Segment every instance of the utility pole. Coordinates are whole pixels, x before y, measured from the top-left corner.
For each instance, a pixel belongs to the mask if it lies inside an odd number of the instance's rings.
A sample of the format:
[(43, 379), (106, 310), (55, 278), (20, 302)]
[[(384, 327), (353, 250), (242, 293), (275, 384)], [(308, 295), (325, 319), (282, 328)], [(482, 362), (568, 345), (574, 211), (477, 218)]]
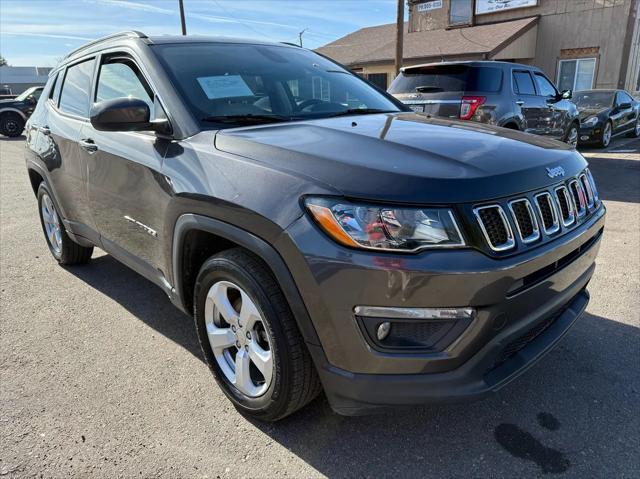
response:
[(186, 30), (186, 22), (185, 18), (183, 0), (179, 0), (179, 6), (181, 21), (182, 35), (186, 36), (187, 35)]
[(403, 54), (403, 44), (404, 22), (404, 0), (397, 0), (397, 14), (396, 37), (395, 67), (395, 74), (398, 75), (402, 66)]
[(306, 28), (300, 32), (299, 33), (299, 44), (301, 48), (303, 46), (302, 41), (302, 35), (309, 29), (307, 28)]

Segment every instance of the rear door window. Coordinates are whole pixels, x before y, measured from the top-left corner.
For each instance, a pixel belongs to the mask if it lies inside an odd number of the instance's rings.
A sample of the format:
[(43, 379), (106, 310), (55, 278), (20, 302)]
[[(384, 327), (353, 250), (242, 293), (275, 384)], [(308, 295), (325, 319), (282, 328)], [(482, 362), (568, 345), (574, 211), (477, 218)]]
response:
[(393, 94), (416, 93), (462, 92), (466, 91), (481, 92), (499, 92), (502, 84), (502, 72), (500, 68), (490, 67), (479, 67), (464, 65), (432, 65), (424, 67), (407, 69), (396, 78), (388, 91)]
[(64, 112), (84, 118), (88, 118), (90, 103), (89, 105), (90, 92), (95, 60), (91, 59), (67, 68), (67, 72), (65, 76), (60, 98), (59, 108)]
[(515, 92), (520, 94), (529, 95), (536, 95), (536, 92), (533, 81), (529, 72), (523, 71), (513, 71), (514, 88)]
[(61, 89), (62, 83), (62, 79), (64, 74), (64, 70), (57, 73), (54, 81), (54, 85), (49, 94), (49, 98), (53, 103), (57, 105)]

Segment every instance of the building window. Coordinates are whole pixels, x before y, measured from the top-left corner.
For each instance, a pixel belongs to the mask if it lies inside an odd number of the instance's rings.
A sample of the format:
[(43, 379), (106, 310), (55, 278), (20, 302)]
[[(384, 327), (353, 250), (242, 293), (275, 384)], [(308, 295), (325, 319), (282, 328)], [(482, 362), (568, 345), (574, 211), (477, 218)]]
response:
[(387, 88), (387, 73), (375, 73), (367, 75), (367, 80), (374, 85), (385, 92)]
[(595, 74), (596, 58), (581, 58), (583, 59), (559, 60), (558, 77), (557, 85), (561, 91), (568, 90), (578, 91), (591, 89), (593, 86), (593, 82)]
[(472, 23), (472, 17), (473, 9), (472, 0), (450, 0), (449, 13), (449, 25), (467, 25)]

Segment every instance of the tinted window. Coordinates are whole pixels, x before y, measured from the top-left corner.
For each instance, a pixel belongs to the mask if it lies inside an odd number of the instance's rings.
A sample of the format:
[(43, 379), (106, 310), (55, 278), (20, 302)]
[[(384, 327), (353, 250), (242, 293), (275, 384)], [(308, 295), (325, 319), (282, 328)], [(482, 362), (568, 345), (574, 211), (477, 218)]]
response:
[(310, 51), (284, 46), (237, 44), (202, 43), (198, 44), (169, 44), (152, 46), (177, 89), (196, 117), (202, 120), (203, 126), (208, 125), (215, 128), (231, 127), (252, 122), (269, 120), (284, 121), (335, 116), (352, 109), (363, 109), (369, 111), (400, 111), (395, 103), (373, 87), (334, 63)]
[(89, 112), (89, 96), (94, 65), (94, 58), (87, 61), (68, 67), (62, 88), (59, 107), (62, 111), (82, 117), (87, 119)]
[(535, 89), (531, 75), (527, 72), (521, 72), (517, 71), (513, 73), (514, 83), (514, 87), (517, 93), (529, 95), (536, 95)]
[(627, 103), (631, 103), (633, 102), (633, 98), (632, 98), (625, 92), (619, 92), (618, 95), (618, 104)]
[(572, 101), (578, 106), (582, 108), (598, 109), (609, 108), (612, 106), (614, 98), (614, 92), (610, 91), (584, 91), (580, 92), (576, 92), (573, 96)]
[(142, 100), (149, 105), (151, 113), (151, 118), (153, 118), (153, 112), (154, 104), (152, 92), (136, 66), (132, 61), (125, 59), (119, 59), (103, 64), (100, 69), (96, 98), (96, 101), (101, 101), (125, 97), (130, 97)]
[(61, 70), (56, 76), (55, 83), (54, 87), (52, 89), (49, 97), (56, 105), (59, 97), (62, 84), (62, 77), (63, 79), (64, 70)]
[(550, 97), (554, 97), (558, 94), (555, 88), (548, 79), (541, 74), (535, 73), (535, 77), (539, 92), (541, 96)]
[(491, 67), (472, 67), (465, 65), (430, 65), (432, 66), (407, 69), (396, 78), (389, 89), (390, 93), (395, 94), (420, 92), (425, 93), (448, 92), (495, 92), (500, 91), (502, 80), (502, 69)]

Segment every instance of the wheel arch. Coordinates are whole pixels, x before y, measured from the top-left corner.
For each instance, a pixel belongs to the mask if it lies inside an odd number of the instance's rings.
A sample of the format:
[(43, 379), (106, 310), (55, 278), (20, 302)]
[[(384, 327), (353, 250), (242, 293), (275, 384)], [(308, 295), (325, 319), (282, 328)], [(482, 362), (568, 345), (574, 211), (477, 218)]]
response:
[(5, 114), (10, 113), (17, 113), (23, 120), (26, 124), (27, 119), (26, 115), (20, 110), (16, 108), (11, 107), (8, 107), (0, 109), (0, 118), (2, 118)]
[(175, 223), (172, 248), (172, 263), (174, 290), (174, 303), (190, 315), (193, 311), (193, 291), (195, 280), (201, 264), (212, 254), (234, 247), (242, 247), (260, 258), (273, 275), (280, 286), (294, 316), (299, 329), (306, 342), (320, 345), (317, 334), (309, 316), (308, 312), (287, 265), (275, 248), (259, 237), (237, 226), (203, 215), (187, 213), (180, 216)]

